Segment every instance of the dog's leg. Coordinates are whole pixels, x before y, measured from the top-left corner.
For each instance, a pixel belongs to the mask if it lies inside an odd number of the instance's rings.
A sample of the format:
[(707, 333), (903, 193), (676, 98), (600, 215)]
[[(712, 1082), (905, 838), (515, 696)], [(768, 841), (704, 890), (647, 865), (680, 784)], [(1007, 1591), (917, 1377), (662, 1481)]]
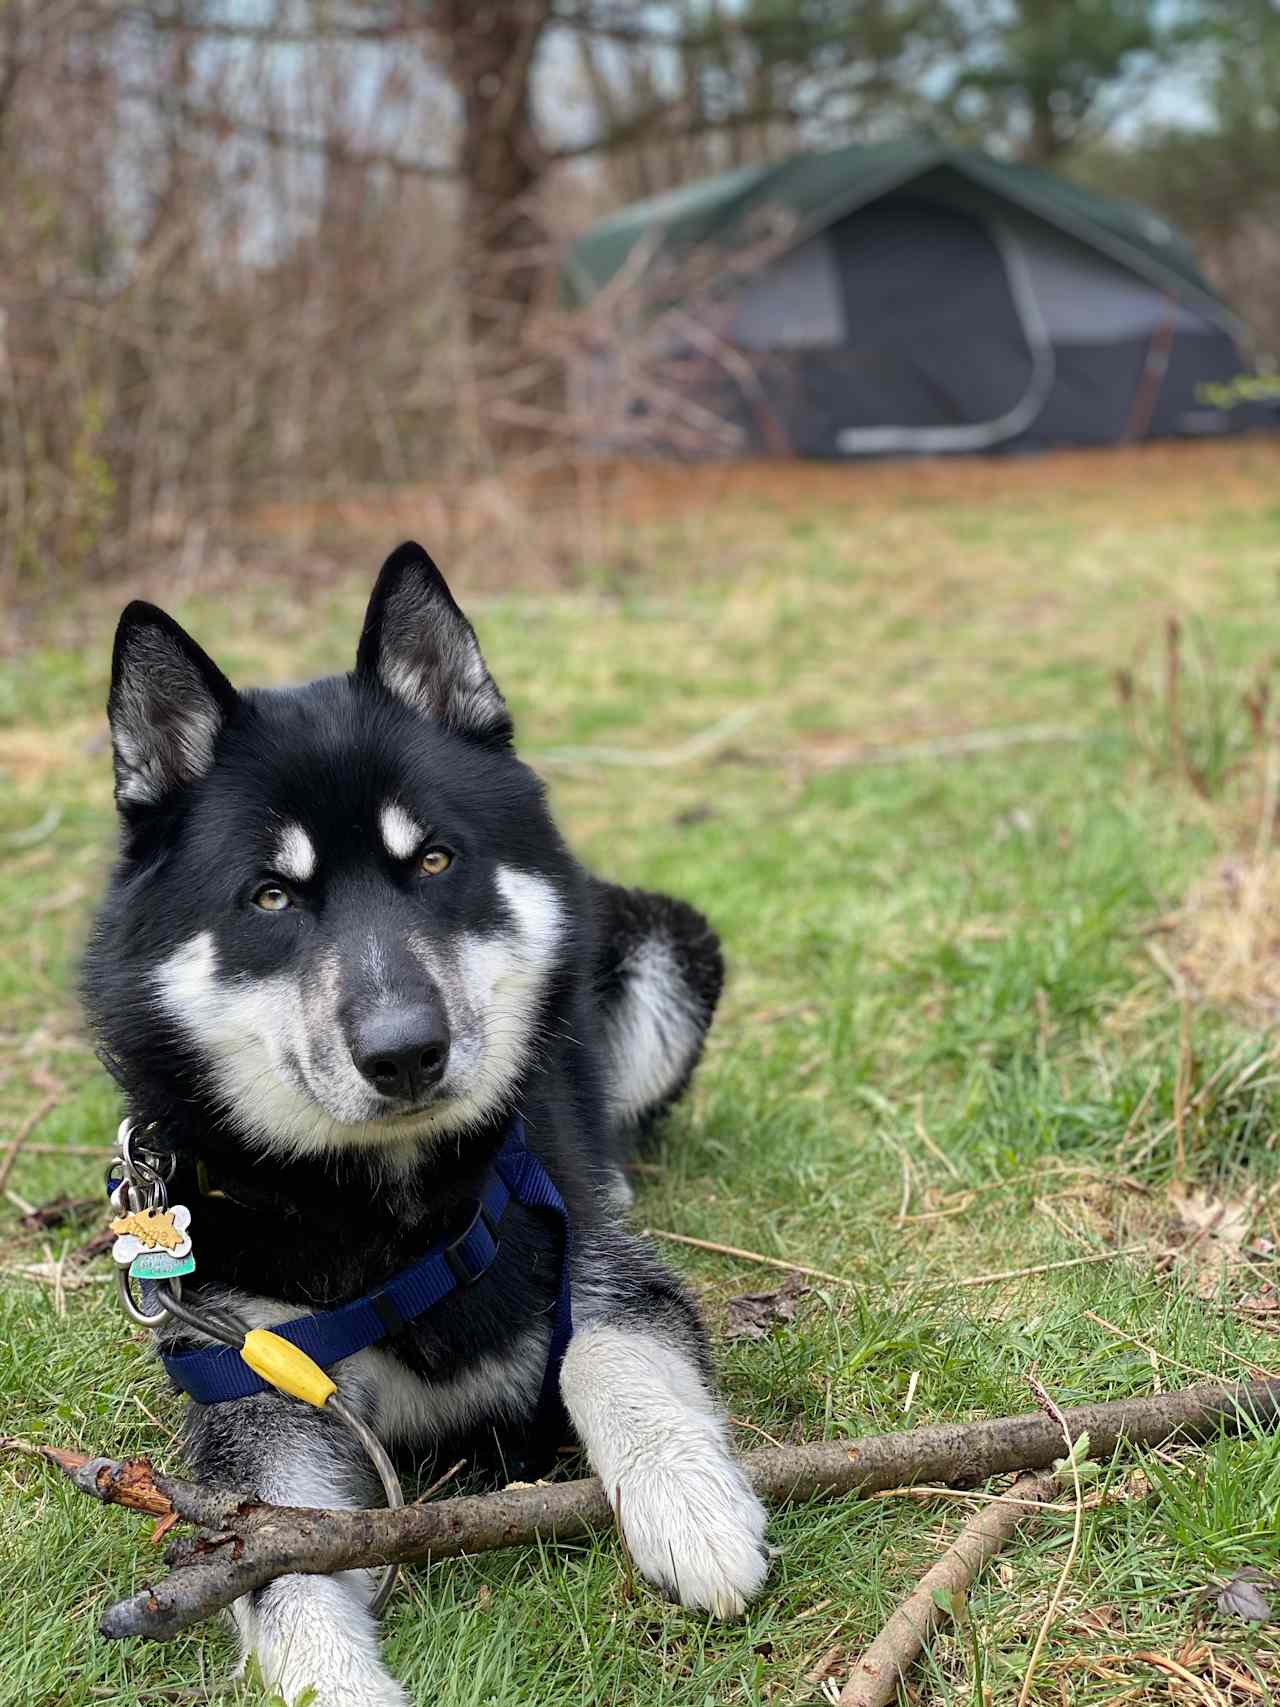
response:
[(603, 1026), (605, 1082), (611, 1120), (625, 1154), (682, 1093), (695, 1067), (720, 994), (724, 968), (717, 937), (697, 910), (670, 897), (593, 880), (592, 892), (598, 932), (593, 984)]
[[(281, 1577), (239, 1600), (232, 1609), (245, 1660), (255, 1658), (265, 1680), (292, 1707), (301, 1699), (315, 1707), (409, 1707), (408, 1697), (381, 1664), (375, 1620), (367, 1608), (381, 1573), (350, 1571), (331, 1577), (299, 1575)], [(322, 1507), (359, 1507), (381, 1502), (379, 1483), (357, 1444), (335, 1421), (283, 1396), (265, 1394), (233, 1403), (189, 1407), (187, 1429), (193, 1471), (200, 1479), (225, 1487), (255, 1489), (261, 1497), (275, 1503)]]
[[(762, 1586), (768, 1571), (764, 1509), (731, 1453), (725, 1417), (711, 1386), (700, 1330), (691, 1305), (665, 1275), (651, 1286), (628, 1286), (628, 1294), (581, 1322), (571, 1339), (562, 1370), (561, 1389), (567, 1411), (618, 1516), (628, 1549), (639, 1571), (685, 1605), (726, 1617), (738, 1614)], [(616, 1255), (633, 1265), (639, 1252), (629, 1241)]]

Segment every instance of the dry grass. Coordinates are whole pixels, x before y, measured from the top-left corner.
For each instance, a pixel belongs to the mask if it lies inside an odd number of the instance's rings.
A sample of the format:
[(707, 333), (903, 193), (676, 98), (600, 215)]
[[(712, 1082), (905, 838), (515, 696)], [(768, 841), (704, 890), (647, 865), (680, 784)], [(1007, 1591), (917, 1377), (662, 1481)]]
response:
[(1122, 448), (1067, 450), (1027, 457), (945, 457), (837, 463), (770, 461), (694, 464), (611, 464), (602, 474), (612, 510), (632, 521), (652, 521), (722, 505), (765, 506), (801, 516), (850, 508), (881, 510), (924, 503), (972, 505), (1028, 500), (1096, 504), (1112, 520), (1117, 502), (1123, 503), (1125, 523), (1204, 515), (1206, 492), (1225, 507), (1256, 511), (1275, 503), (1280, 446), (1273, 437), (1262, 435), (1225, 443), (1155, 443)]
[(1280, 853), (1269, 850), (1260, 860), (1233, 853), (1216, 858), (1207, 874), (1194, 885), (1172, 924), (1171, 963), (1196, 1000), (1231, 1010), (1253, 1023), (1271, 1027), (1280, 1015)]
[(882, 513), (913, 506), (1063, 501), (1094, 506), (1111, 521), (1122, 503), (1126, 523), (1204, 516), (1206, 491), (1225, 508), (1254, 514), (1275, 504), (1280, 442), (1268, 434), (1225, 442), (1176, 442), (1062, 451), (1018, 458), (944, 457), (831, 463), (789, 460), (568, 462), (522, 474), (463, 479), (444, 490), (438, 480), (394, 488), (349, 488), (339, 494), (257, 506), (249, 516), (252, 531), (295, 543), (328, 532), (383, 535), (389, 527), (422, 528), (465, 546), (516, 517), (567, 537), (584, 526), (611, 529), (703, 519), (722, 523), (727, 512), (767, 510), (788, 517), (838, 514), (846, 509)]

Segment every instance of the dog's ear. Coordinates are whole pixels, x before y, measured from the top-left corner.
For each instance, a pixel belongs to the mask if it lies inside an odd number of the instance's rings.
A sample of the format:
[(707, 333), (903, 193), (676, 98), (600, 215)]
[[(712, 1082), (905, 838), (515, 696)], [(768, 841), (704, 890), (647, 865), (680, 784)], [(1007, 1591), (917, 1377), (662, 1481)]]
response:
[(238, 702), (234, 688), (214, 663), (174, 620), (152, 604), (135, 600), (123, 612), (116, 632), (108, 706), (114, 757), (116, 801), (122, 811), (156, 805), (175, 789), (198, 779), (211, 768), (216, 738)]
[(383, 566), (369, 604), (357, 654), (356, 677), (379, 682), (394, 697), (457, 734), (493, 746), (509, 745), (514, 731), (509, 711), (482, 658), (473, 628), (455, 602), (441, 574), (422, 547), (407, 541), (394, 551)]

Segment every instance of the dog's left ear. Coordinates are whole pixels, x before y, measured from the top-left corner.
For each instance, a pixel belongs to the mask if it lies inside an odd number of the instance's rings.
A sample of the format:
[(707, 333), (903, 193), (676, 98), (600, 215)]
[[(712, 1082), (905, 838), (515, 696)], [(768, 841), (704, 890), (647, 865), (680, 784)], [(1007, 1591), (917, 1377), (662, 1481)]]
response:
[(492, 746), (509, 745), (514, 731), (510, 713), (483, 660), (472, 626), (458, 607), (438, 569), (420, 545), (407, 541), (394, 551), (383, 566), (369, 604), (357, 654), (356, 677), (378, 682), (394, 697), (457, 734)]
[(108, 709), (112, 738), (118, 807), (126, 816), (160, 804), (176, 790), (200, 780), (213, 765), (216, 741), (239, 704), (234, 688), (205, 652), (167, 613), (143, 601), (133, 601), (123, 612), (116, 631)]

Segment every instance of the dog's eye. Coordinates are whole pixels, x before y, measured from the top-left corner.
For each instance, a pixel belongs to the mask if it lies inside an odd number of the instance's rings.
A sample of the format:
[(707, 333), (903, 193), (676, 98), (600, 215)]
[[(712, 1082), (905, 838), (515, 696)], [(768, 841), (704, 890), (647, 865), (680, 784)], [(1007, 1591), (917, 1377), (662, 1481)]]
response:
[(253, 904), (261, 910), (269, 912), (280, 912), (290, 907), (291, 899), (287, 891), (278, 884), (268, 883), (260, 887), (252, 897)]
[(451, 865), (453, 856), (449, 851), (441, 847), (431, 847), (424, 852), (420, 859), (420, 868), (423, 873), (429, 876), (439, 875)]

